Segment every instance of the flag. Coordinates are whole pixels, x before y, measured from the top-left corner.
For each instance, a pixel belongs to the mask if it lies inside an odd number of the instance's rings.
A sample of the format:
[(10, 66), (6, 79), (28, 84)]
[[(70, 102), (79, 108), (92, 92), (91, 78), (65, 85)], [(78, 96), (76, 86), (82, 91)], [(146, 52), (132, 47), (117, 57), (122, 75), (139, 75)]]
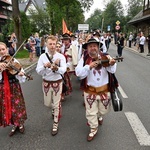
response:
[(68, 30), (66, 23), (63, 18), (62, 23), (62, 28), (63, 34), (68, 33), (68, 34), (72, 34), (71, 31)]

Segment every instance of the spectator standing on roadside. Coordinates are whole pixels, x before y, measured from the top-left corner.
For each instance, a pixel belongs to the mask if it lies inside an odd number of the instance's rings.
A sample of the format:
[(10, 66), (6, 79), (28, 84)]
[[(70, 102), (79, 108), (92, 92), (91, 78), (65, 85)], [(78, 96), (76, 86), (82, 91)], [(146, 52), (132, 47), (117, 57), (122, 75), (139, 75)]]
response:
[(32, 62), (33, 60), (33, 51), (31, 47), (30, 42), (31, 41), (30, 38), (29, 38), (25, 46), (29, 53), (29, 61)]
[(117, 49), (118, 57), (121, 57), (122, 56), (122, 52), (124, 47), (124, 38), (122, 33), (120, 33), (117, 40), (117, 44), (115, 45), (117, 45)]
[(15, 33), (13, 32), (11, 35), (11, 40), (13, 43), (15, 52), (17, 49), (17, 38)]
[(140, 37), (140, 33), (138, 33), (136, 37), (136, 45), (138, 51), (139, 49)]
[(148, 46), (148, 52), (147, 56), (150, 56), (150, 33), (147, 38)]
[(42, 36), (41, 39), (40, 48), (41, 46), (41, 54), (44, 53), (45, 53), (45, 46), (46, 48), (45, 44), (46, 46), (45, 40), (45, 36)]
[(35, 38), (36, 43), (35, 46), (36, 52), (36, 56), (39, 57), (41, 53), (41, 50), (40, 45), (41, 41), (39, 37), (39, 34), (37, 33), (36, 32), (34, 36)]
[(144, 46), (146, 38), (145, 37), (142, 31), (141, 34), (139, 46), (140, 48), (140, 53), (144, 53)]
[(131, 31), (128, 39), (129, 41), (129, 48), (131, 48), (132, 43), (133, 39), (133, 35)]

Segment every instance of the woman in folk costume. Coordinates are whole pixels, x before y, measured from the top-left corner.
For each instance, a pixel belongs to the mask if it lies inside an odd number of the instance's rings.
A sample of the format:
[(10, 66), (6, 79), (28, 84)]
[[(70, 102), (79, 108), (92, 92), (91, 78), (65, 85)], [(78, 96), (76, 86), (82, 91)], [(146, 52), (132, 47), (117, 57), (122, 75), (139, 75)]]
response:
[[(11, 136), (15, 134), (17, 129), (19, 129), (20, 133), (24, 133), (25, 129), (24, 127), (24, 123), (27, 118), (25, 103), (21, 88), (20, 83), (25, 82), (26, 77), (24, 76), (24, 72), (23, 68), (18, 72), (14, 74), (11, 74), (9, 70), (9, 60), (6, 64), (7, 58), (11, 57), (8, 54), (8, 50), (5, 44), (6, 43), (0, 42), (0, 126), (3, 127), (9, 126), (11, 125), (13, 126), (11, 131), (9, 134), (9, 136)], [(13, 61), (14, 63), (18, 63), (19, 65), (19, 63), (14, 57)], [(6, 58), (6, 62), (5, 60)]]
[(65, 56), (66, 57), (67, 65), (68, 73), (70, 74), (75, 73), (75, 67), (77, 66), (78, 60), (78, 50), (76, 46), (72, 44), (71, 43), (70, 35), (66, 33), (62, 35), (62, 44), (63, 42), (62, 52)]
[[(64, 79), (68, 88), (68, 90), (63, 93), (62, 92), (62, 97), (61, 98), (62, 102), (65, 101), (65, 96), (69, 95), (72, 91), (72, 88), (70, 78), (68, 73), (67, 70), (64, 74)], [(56, 51), (60, 53), (61, 53), (62, 43), (58, 41), (56, 45)], [(58, 64), (58, 63), (57, 62), (57, 64)]]
[[(98, 129), (98, 125), (102, 125), (103, 120), (102, 116), (109, 112), (110, 104), (110, 94), (108, 85), (109, 81), (109, 79), (108, 72), (113, 73), (116, 71), (116, 65), (115, 60), (108, 55), (105, 56), (103, 52), (99, 52), (99, 46), (100, 42), (93, 38), (88, 40), (88, 42), (83, 45), (83, 48), (87, 50), (85, 55), (81, 58), (75, 70), (76, 71), (76, 75), (82, 79), (82, 88), (84, 92), (84, 98), (86, 113), (86, 117), (88, 121), (88, 125), (90, 126), (90, 131), (87, 137), (88, 142), (89, 141), (93, 140), (93, 139), (97, 133)], [(108, 60), (108, 65), (109, 66), (105, 67), (100, 63), (99, 62), (104, 56), (109, 59)]]
[[(66, 79), (67, 77), (67, 82), (69, 86), (69, 90), (71, 93), (72, 89), (72, 86), (69, 78), (70, 77), (71, 79), (71, 75), (74, 74), (75, 74), (75, 67), (77, 66), (78, 60), (78, 50), (76, 46), (72, 44), (71, 43), (71, 39), (69, 34), (66, 33), (62, 35), (62, 41), (63, 45), (61, 49), (62, 55), (63, 53), (66, 59), (67, 65), (67, 73), (65, 75)], [(69, 73), (69, 77), (68, 76)]]

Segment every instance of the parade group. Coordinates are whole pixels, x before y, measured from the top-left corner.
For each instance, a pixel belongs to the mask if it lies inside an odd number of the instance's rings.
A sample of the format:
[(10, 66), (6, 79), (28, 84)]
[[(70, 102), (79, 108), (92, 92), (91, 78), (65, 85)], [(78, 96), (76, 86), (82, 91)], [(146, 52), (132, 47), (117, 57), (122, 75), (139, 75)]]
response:
[[(111, 107), (111, 101), (110, 90), (111, 88), (109, 82), (109, 73), (114, 74), (116, 71), (117, 65), (115, 60), (108, 54), (109, 46), (111, 42), (113, 36), (109, 33), (105, 33), (101, 34), (99, 30), (95, 30), (95, 31), (89, 34), (80, 33), (78, 34), (71, 34), (65, 33), (61, 35), (46, 35), (40, 38), (38, 33), (32, 34), (25, 45), (25, 46), (29, 53), (29, 60), (33, 61), (35, 54), (38, 58), (38, 63), (37, 61), (36, 71), (42, 78), (42, 87), (44, 100), (43, 101), (45, 106), (51, 108), (52, 112), (53, 122), (51, 130), (51, 134), (54, 136), (58, 133), (59, 129), (60, 118), (62, 117), (62, 107), (61, 103), (65, 100), (65, 97), (69, 95), (72, 91), (71, 76), (77, 76), (81, 84), (80, 89), (82, 89), (85, 108), (85, 112), (87, 121), (87, 125), (90, 127), (89, 132), (87, 135), (87, 141), (92, 141), (98, 132), (98, 127), (103, 124), (103, 116), (109, 112)], [(21, 134), (25, 132), (25, 126), (24, 124), (27, 117), (25, 102), (22, 91), (20, 83), (25, 82), (27, 77), (24, 70), (16, 58), (12, 55), (10, 55), (9, 49), (7, 43), (0, 42), (0, 127), (13, 126), (8, 136), (13, 136), (18, 130)], [(122, 57), (122, 52), (124, 45), (124, 38), (123, 34), (119, 34), (118, 39), (116, 44), (117, 48), (118, 57)], [(105, 59), (107, 63), (102, 63), (101, 59)]]

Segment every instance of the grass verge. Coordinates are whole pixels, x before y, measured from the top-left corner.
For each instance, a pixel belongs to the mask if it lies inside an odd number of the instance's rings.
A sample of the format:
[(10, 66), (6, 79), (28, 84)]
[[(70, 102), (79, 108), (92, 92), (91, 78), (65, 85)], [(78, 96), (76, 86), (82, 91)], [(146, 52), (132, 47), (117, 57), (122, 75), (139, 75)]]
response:
[(24, 49), (23, 50), (19, 50), (16, 55), (15, 58), (20, 58), (18, 59), (23, 58), (29, 58), (29, 54), (28, 50)]

